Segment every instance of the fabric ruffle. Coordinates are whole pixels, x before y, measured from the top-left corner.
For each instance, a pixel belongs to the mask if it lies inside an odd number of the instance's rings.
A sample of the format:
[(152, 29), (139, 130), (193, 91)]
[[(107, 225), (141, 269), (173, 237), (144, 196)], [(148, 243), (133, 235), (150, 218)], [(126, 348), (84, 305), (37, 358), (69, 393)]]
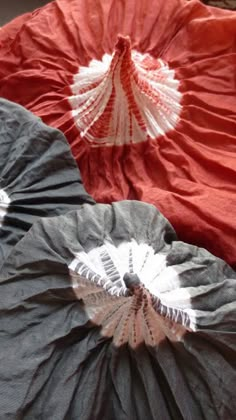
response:
[(0, 99), (0, 266), (13, 247), (24, 235), (39, 217), (56, 216), (76, 208), (83, 203), (94, 203), (93, 199), (84, 189), (80, 174), (72, 155), (68, 144), (63, 134), (54, 128), (47, 126), (38, 118), (20, 106), (4, 99)]
[[(235, 163), (236, 103), (235, 99), (236, 33), (236, 14), (230, 11), (206, 6), (196, 0), (157, 0), (121, 2), (117, 0), (102, 1), (84, 0), (58, 0), (3, 27), (0, 32), (0, 95), (24, 105), (42, 118), (48, 124), (60, 129), (65, 133), (82, 174), (86, 189), (98, 202), (108, 203), (124, 199), (136, 199), (154, 204), (170, 221), (183, 241), (204, 247), (232, 265), (236, 264), (236, 214)], [(112, 92), (107, 87), (100, 90), (102, 58), (107, 55), (112, 56), (119, 34), (130, 39), (132, 54), (136, 51), (143, 57), (148, 55), (155, 62), (164, 62), (173, 77), (180, 108), (170, 124), (165, 111), (151, 113), (150, 99), (161, 92), (152, 88), (146, 101), (140, 100), (140, 92), (146, 92), (137, 83), (127, 90), (131, 65), (121, 72), (128, 97), (128, 105), (121, 89), (121, 79), (117, 81), (119, 87)], [(81, 101), (80, 89), (76, 99), (75, 85), (79, 76), (85, 84), (86, 95), (96, 88), (100, 96), (92, 95), (85, 108), (78, 106), (77, 100)], [(95, 62), (99, 67), (94, 87), (81, 76), (89, 73), (89, 69)], [(118, 107), (112, 102), (118, 91), (124, 104)], [(147, 120), (139, 116), (145, 109), (148, 115)], [(103, 120), (101, 114), (106, 103), (107, 107)], [(152, 74), (149, 60), (147, 74)], [(163, 135), (156, 135), (161, 126)], [(93, 147), (95, 141), (101, 147)], [(135, 91), (136, 98), (130, 98)], [(166, 97), (162, 102), (166, 107)]]
[(0, 365), (0, 411), (2, 416), (14, 419), (51, 418), (59, 420), (71, 418), (87, 420), (106, 419), (194, 419), (231, 420), (235, 412), (234, 386), (236, 377), (235, 368), (235, 326), (236, 274), (227, 264), (202, 249), (179, 241), (171, 225), (153, 206), (135, 201), (126, 201), (109, 205), (82, 205), (79, 210), (57, 217), (40, 219), (16, 246), (2, 268), (0, 286), (0, 316), (1, 328)]

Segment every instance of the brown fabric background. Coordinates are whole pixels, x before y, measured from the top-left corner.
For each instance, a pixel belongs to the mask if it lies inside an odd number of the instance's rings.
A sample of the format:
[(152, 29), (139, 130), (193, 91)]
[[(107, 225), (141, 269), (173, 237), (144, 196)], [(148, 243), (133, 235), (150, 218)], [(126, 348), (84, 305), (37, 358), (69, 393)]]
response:
[(207, 5), (223, 8), (225, 9), (236, 10), (236, 0), (202, 0), (203, 3)]

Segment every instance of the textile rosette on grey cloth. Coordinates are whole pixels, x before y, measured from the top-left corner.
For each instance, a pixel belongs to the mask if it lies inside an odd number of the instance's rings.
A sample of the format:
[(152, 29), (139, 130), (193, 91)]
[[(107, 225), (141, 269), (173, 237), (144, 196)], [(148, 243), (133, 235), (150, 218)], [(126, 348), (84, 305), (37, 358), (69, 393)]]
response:
[(2, 270), (0, 286), (0, 312), (1, 334), (0, 359), (0, 411), (2, 418), (31, 420), (36, 419), (130, 420), (185, 419), (191, 420), (216, 419), (232, 420), (235, 412), (235, 375), (236, 323), (235, 319), (236, 273), (226, 264), (203, 249), (178, 241), (171, 225), (152, 205), (134, 201), (126, 201), (108, 205), (83, 205), (77, 210), (58, 217), (40, 219), (12, 251)]
[(0, 98), (0, 266), (12, 248), (22, 237), (38, 217), (59, 215), (75, 208), (80, 204), (87, 202), (94, 203), (93, 199), (88, 195), (83, 186), (79, 170), (70, 151), (69, 145), (61, 132), (46, 125), (38, 118), (24, 108), (14, 103)]

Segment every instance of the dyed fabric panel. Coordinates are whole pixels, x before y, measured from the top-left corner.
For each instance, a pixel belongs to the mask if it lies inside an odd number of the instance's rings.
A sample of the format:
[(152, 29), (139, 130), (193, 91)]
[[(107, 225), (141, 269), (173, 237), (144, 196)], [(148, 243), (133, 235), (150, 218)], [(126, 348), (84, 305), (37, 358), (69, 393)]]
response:
[(68, 139), (73, 154), (80, 168), (86, 189), (96, 201), (106, 203), (127, 199), (136, 199), (154, 204), (172, 223), (181, 240), (203, 247), (235, 266), (236, 262), (236, 186), (235, 144), (236, 122), (235, 79), (236, 53), (236, 14), (231, 11), (204, 6), (200, 1), (157, 0), (121, 2), (117, 0), (101, 1), (67, 0), (58, 0), (30, 14), (20, 17), (0, 30), (0, 95), (24, 105), (38, 115), (48, 124), (62, 130)]
[(84, 188), (79, 171), (71, 153), (69, 146), (63, 134), (59, 131), (46, 125), (37, 117), (19, 105), (0, 98), (0, 266), (13, 247), (22, 237), (39, 217), (55, 216), (74, 209), (84, 203), (94, 203), (93, 199), (87, 193)]
[(98, 204), (93, 206), (86, 204), (76, 211), (58, 217), (39, 220), (16, 246), (2, 269), (0, 285), (0, 320), (1, 324), (0, 369), (0, 411), (2, 416), (13, 419), (54, 418), (58, 420), (69, 419), (97, 420), (104, 419), (156, 419), (232, 420), (236, 408), (234, 399), (236, 335), (235, 313), (236, 287), (236, 273), (226, 264), (204, 250), (179, 241), (171, 225), (153, 206), (138, 202), (125, 201), (111, 205)]

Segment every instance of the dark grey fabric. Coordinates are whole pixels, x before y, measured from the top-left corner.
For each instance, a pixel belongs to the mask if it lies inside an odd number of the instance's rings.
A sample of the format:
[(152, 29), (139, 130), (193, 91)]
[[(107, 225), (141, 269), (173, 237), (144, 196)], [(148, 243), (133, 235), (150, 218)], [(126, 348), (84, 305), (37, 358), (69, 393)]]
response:
[(5, 24), (11, 20), (12, 19), (19, 15), (38, 8), (43, 6), (48, 3), (51, 0), (8, 0), (7, 2), (4, 0), (0, 0), (0, 24), (1, 26)]
[[(87, 420), (170, 420), (233, 420), (236, 407), (234, 395), (235, 391), (236, 321), (235, 313), (236, 291), (236, 273), (221, 260), (214, 257), (205, 250), (179, 242), (170, 224), (154, 207), (143, 203), (125, 201), (111, 205), (82, 205), (79, 210), (54, 218), (46, 218), (38, 221), (12, 251), (2, 270), (0, 285), (0, 410), (2, 419)], [(133, 350), (128, 344), (120, 347), (113, 344), (113, 339), (101, 335), (100, 328), (91, 323), (83, 302), (77, 298), (72, 286), (68, 267), (77, 252), (87, 252), (95, 247), (102, 246), (105, 240), (117, 246), (130, 240), (149, 244), (156, 252), (166, 255), (167, 266), (174, 270), (178, 275), (166, 280), (176, 292), (176, 299), (182, 312), (188, 313), (195, 327), (195, 331), (187, 331), (180, 341), (172, 341), (167, 337), (159, 345), (151, 347), (144, 344)], [(191, 294), (189, 300), (178, 298), (178, 292)]]
[(11, 249), (30, 227), (35, 220), (39, 217), (59, 215), (75, 208), (85, 202), (94, 203), (93, 199), (88, 195), (83, 186), (80, 174), (64, 135), (59, 131), (46, 125), (37, 117), (22, 107), (4, 99), (0, 99), (0, 191), (5, 191), (0, 197), (0, 211), (1, 209), (1, 196), (3, 201), (5, 192), (10, 200), (5, 216), (0, 224), (0, 265)]

